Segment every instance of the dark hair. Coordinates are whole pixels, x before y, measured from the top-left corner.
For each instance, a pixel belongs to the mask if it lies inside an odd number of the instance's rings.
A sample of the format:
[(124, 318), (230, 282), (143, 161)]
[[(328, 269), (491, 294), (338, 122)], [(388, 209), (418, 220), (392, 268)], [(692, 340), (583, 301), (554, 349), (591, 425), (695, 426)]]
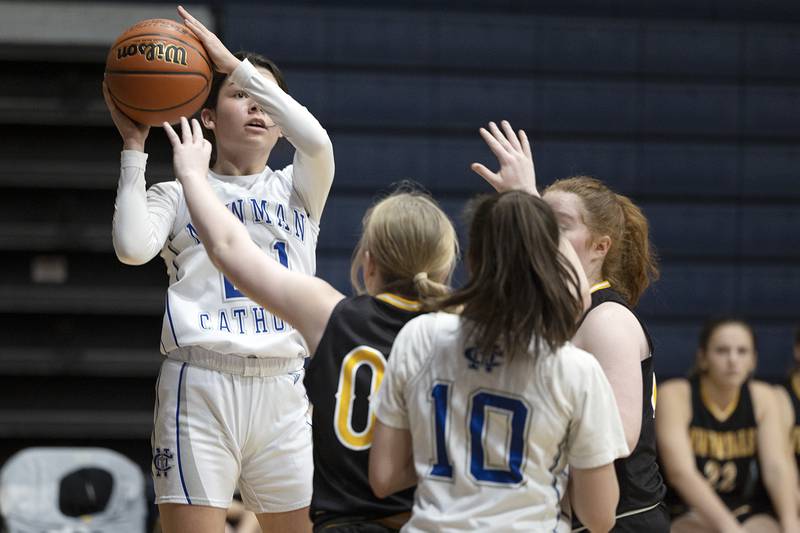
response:
[(582, 306), (576, 295), (580, 294), (579, 279), (575, 269), (559, 251), (559, 228), (550, 207), (542, 200), (520, 191), (509, 192), (476, 198), (469, 206), (471, 217), (467, 258), (470, 277), (465, 286), (440, 302), (439, 310), (462, 306), (462, 316), (468, 319), (469, 334), (480, 353), (486, 355), (500, 347), (508, 357), (533, 350), (534, 357), (538, 356), (544, 343), (550, 351), (556, 350), (573, 336)]
[(744, 318), (736, 316), (716, 316), (708, 319), (704, 324), (700, 332), (698, 339), (698, 348), (702, 351), (707, 351), (710, 340), (713, 335), (718, 328), (725, 325), (732, 324), (740, 325), (748, 331), (751, 337), (754, 348), (756, 345), (756, 334), (752, 327)]
[(757, 342), (755, 331), (752, 327), (744, 318), (730, 315), (712, 317), (706, 320), (701, 329), (698, 339), (698, 355), (689, 371), (689, 377), (701, 376), (705, 372), (700, 366), (699, 352), (706, 353), (712, 336), (720, 327), (731, 324), (743, 326), (749, 333), (755, 350)]
[(794, 333), (794, 344), (797, 345), (795, 346), (800, 345), (800, 326), (797, 326)]
[(655, 253), (649, 241), (649, 228), (647, 220), (640, 209), (627, 197), (615, 193), (599, 180), (588, 176), (577, 176), (558, 180), (548, 187), (545, 192), (552, 190), (572, 193), (580, 198), (586, 215), (583, 221), (594, 237), (608, 235), (611, 239), (611, 246), (603, 262), (602, 274), (631, 306), (635, 306), (642, 294), (652, 281), (658, 279), (659, 275)]

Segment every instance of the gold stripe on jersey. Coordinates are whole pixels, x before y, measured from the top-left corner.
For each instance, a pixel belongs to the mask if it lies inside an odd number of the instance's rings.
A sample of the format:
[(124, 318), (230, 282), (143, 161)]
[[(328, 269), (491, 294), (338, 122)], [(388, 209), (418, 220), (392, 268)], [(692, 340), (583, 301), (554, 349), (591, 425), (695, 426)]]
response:
[(590, 289), (590, 293), (593, 293), (599, 290), (600, 290), (612, 287), (611, 286), (610, 282), (606, 280), (605, 280), (593, 285)]
[(718, 407), (708, 396), (702, 381), (700, 387), (700, 392), (702, 401), (707, 410), (712, 414), (717, 421), (722, 422), (728, 419), (737, 408), (740, 398), (740, 390), (737, 390), (734, 399), (724, 408)]
[(796, 397), (800, 400), (800, 372), (795, 372), (792, 374), (791, 381), (792, 389)]
[(418, 311), (422, 308), (420, 302), (407, 299), (395, 294), (389, 293), (381, 293), (375, 296), (376, 299), (400, 309), (407, 311)]
[(719, 432), (699, 427), (690, 427), (690, 439), (695, 456), (711, 458), (719, 461), (723, 461), (745, 457), (756, 456), (757, 429), (753, 427), (735, 430)]

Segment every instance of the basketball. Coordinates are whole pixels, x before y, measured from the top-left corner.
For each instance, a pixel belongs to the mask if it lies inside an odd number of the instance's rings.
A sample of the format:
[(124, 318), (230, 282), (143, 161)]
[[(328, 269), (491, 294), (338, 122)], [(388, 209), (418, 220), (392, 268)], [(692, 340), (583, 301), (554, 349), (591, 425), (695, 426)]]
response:
[(157, 127), (164, 122), (175, 123), (183, 116), (190, 117), (201, 108), (210, 90), (213, 68), (206, 51), (198, 39), (183, 24), (167, 19), (149, 19), (137, 23), (120, 35), (109, 51), (106, 62), (105, 79), (110, 96), (119, 109), (136, 122)]

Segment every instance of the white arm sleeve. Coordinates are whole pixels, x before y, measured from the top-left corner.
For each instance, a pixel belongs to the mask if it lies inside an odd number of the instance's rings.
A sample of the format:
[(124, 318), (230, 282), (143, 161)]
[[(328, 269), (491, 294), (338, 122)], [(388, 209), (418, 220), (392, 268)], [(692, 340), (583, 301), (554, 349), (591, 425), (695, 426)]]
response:
[(119, 260), (123, 263), (131, 265), (142, 265), (157, 255), (164, 245), (176, 218), (180, 197), (180, 186), (176, 183), (157, 184), (145, 191), (145, 168), (148, 154), (131, 150), (124, 150), (121, 156), (121, 172), (117, 191), (113, 221), (112, 238), (114, 249)]
[(629, 452), (621, 420), (612, 389), (599, 364), (592, 355), (586, 354), (581, 368), (573, 367), (570, 386), (573, 400), (573, 410), (568, 439), (567, 461), (574, 468), (586, 469), (600, 467), (611, 463), (618, 458), (627, 456)]
[(327, 133), (314, 116), (275, 83), (261, 75), (258, 71), (248, 60), (244, 60), (230, 75), (231, 81), (243, 89), (264, 108), (267, 113), (281, 129), (284, 135), (296, 149), (293, 164), (293, 186), (304, 203), (312, 219), (319, 222), (334, 177), (334, 161), (332, 145)]

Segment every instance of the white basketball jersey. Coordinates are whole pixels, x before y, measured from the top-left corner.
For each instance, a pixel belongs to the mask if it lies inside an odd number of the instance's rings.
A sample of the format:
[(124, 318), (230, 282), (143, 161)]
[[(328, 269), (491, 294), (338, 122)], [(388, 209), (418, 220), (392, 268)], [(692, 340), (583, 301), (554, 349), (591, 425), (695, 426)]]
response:
[[(155, 184), (148, 192), (148, 197), (154, 194), (177, 195), (177, 215), (161, 254), (167, 266), (169, 280), (161, 338), (161, 351), (165, 354), (178, 350), (190, 351), (200, 349), (218, 353), (262, 357), (295, 358), (308, 356), (304, 341), (298, 332), (258, 304), (246, 297), (212, 264), (193, 226), (180, 185), (176, 182)], [(210, 171), (209, 180), (218, 197), (244, 224), (254, 242), (265, 252), (291, 270), (313, 275), (316, 268), (315, 252), (319, 227), (310, 217), (292, 185), (292, 165), (278, 172), (267, 168), (260, 175), (220, 177)]]
[(376, 417), (386, 425), (411, 431), (414, 461), (418, 481), (412, 517), (402, 531), (570, 531), (569, 513), (562, 513), (561, 502), (566, 490), (569, 465), (579, 468), (592, 468), (612, 463), (615, 459), (628, 453), (621, 422), (610, 386), (594, 357), (568, 343), (553, 355), (544, 351), (537, 360), (525, 354), (507, 360), (502, 353), (480, 354), (464, 340), (463, 320), (456, 315), (440, 313), (421, 316), (409, 322), (396, 338), (377, 400)]

